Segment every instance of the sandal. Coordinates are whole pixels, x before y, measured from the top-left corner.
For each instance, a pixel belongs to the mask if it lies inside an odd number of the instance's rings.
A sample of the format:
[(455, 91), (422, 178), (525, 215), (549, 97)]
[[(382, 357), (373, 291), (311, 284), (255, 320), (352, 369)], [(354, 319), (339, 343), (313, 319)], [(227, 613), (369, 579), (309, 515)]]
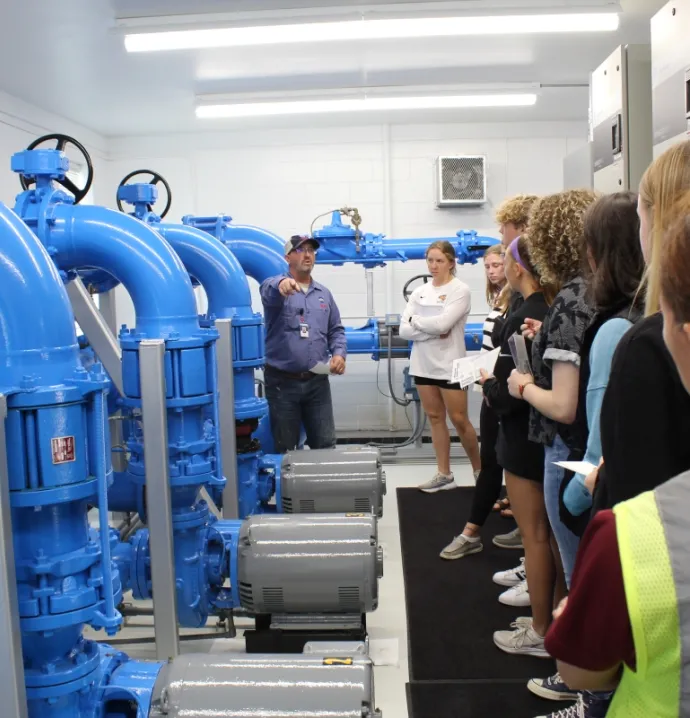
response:
[(502, 512), (510, 507), (510, 502), (508, 498), (504, 498), (497, 501), (493, 506), (492, 510), (495, 512)]

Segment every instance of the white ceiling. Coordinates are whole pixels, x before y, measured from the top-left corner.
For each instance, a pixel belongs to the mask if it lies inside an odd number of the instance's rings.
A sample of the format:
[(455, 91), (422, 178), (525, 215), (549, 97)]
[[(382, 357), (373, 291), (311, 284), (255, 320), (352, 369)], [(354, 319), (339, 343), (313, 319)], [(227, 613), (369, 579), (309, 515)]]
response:
[[(314, 123), (314, 117), (208, 121), (197, 120), (194, 115), (195, 95), (210, 93), (276, 92), (384, 85), (417, 86), (474, 83), (543, 83), (536, 107), (424, 113), (395, 113), (387, 117), (358, 116), (356, 121), (493, 121), (509, 119), (540, 120), (584, 120), (587, 116), (589, 73), (620, 43), (649, 41), (649, 20), (664, 0), (622, 0), (621, 28), (617, 33), (454, 38), (283, 46), (163, 53), (126, 54), (121, 30), (116, 27), (118, 18), (191, 13), (245, 13), (230, 18), (246, 23), (291, 20), (307, 7), (325, 17), (336, 6), (352, 9), (372, 3), (340, 0), (75, 0), (49, 3), (44, 0), (5, 1), (0, 29), (0, 90), (109, 136), (233, 128)], [(424, 3), (396, 0), (398, 6), (408, 5), (413, 13), (420, 6), (438, 10), (461, 7), (472, 14), (496, 13), (496, 3), (476, 1)], [(529, 0), (531, 7), (574, 7), (572, 1)], [(578, 5), (603, 6), (607, 0), (579, 0)], [(502, 0), (501, 5), (514, 8), (521, 0)], [(382, 10), (394, 0), (378, 0)], [(322, 121), (343, 123), (343, 118), (327, 118)]]

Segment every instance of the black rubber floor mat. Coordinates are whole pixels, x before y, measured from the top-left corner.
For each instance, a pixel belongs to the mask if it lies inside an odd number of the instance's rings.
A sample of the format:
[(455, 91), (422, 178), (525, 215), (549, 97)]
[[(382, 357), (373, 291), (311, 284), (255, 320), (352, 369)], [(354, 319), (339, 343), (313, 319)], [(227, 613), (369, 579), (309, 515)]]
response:
[(496, 548), (491, 542), (492, 536), (512, 530), (516, 524), (492, 513), (483, 531), (484, 551), (452, 562), (439, 559), (439, 552), (461, 529), (469, 516), (473, 488), (461, 488), (428, 495), (415, 489), (397, 489), (408, 626), (410, 681), (481, 679), (504, 680), (547, 676), (556, 671), (551, 660), (505, 654), (494, 645), (492, 635), (495, 630), (508, 630), (517, 616), (531, 616), (530, 609), (509, 607), (498, 602), (498, 596), (505, 589), (492, 582), (494, 572), (517, 566), (522, 551)]
[(521, 718), (533, 718), (550, 714), (573, 704), (548, 701), (539, 698), (528, 691), (523, 681), (426, 681), (407, 684), (409, 718)]

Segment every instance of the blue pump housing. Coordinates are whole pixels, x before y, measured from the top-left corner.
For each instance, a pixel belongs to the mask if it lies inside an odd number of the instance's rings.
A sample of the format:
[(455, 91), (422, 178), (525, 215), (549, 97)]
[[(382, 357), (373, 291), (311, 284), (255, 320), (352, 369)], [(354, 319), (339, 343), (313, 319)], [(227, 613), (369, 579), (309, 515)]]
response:
[[(108, 381), (97, 362), (88, 372), (80, 363), (73, 317), (61, 278), (44, 247), (15, 214), (0, 203), (0, 391), (8, 396), (7, 451), (13, 541), (15, 554), (19, 615), (29, 718), (113, 718), (117, 699), (137, 707), (137, 718), (148, 716), (151, 696), (161, 663), (154, 663), (138, 668), (123, 654), (83, 638), (83, 624), (115, 634), (122, 620), (116, 608), (122, 593), (121, 577), (111, 558), (107, 495), (111, 475), (107, 449), (105, 394)], [(91, 531), (87, 515), (89, 505), (97, 506), (101, 532)], [(128, 675), (141, 676), (135, 692)]]
[[(66, 281), (81, 267), (92, 267), (106, 272), (127, 287), (136, 308), (136, 329), (124, 328), (120, 335), (123, 352), (123, 375), (124, 393), (119, 402), (131, 412), (131, 430), (127, 441), (130, 456), (125, 477), (142, 488), (137, 494), (127, 487), (118, 496), (142, 496), (146, 473), (140, 420), (141, 402), (138, 347), (143, 338), (165, 340), (165, 370), (171, 488), (179, 618), (182, 625), (200, 626), (205, 622), (215, 595), (215, 583), (206, 575), (199, 581), (199, 565), (210, 566), (215, 544), (211, 539), (208, 507), (197, 498), (200, 488), (219, 489), (224, 485), (219, 447), (215, 350), (216, 330), (199, 326), (194, 294), (187, 272), (176, 254), (159, 234), (133, 217), (99, 207), (74, 207), (70, 196), (52, 187), (52, 180), (63, 178), (68, 165), (64, 154), (53, 149), (20, 152), (12, 158), (12, 169), (36, 180), (36, 187), (18, 196), (15, 209), (41, 241)], [(139, 568), (135, 560), (137, 552), (117, 551), (118, 556), (130, 555), (133, 562), (122, 570), (134, 589)], [(197, 555), (201, 546), (205, 554), (195, 564), (190, 546)], [(134, 538), (139, 544), (148, 542), (147, 533)]]

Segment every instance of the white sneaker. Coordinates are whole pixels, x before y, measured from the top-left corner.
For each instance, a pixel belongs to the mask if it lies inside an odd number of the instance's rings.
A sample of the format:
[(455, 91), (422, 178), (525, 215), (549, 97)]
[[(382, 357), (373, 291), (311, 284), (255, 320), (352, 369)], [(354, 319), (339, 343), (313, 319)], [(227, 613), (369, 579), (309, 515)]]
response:
[(531, 624), (517, 622), (510, 625), (513, 631), (498, 631), (493, 634), (493, 638), (495, 645), (506, 653), (524, 655), (530, 655), (535, 657), (548, 658), (550, 657), (544, 646), (544, 637), (539, 636), (533, 629)]
[(526, 580), (525, 563), (525, 559), (524, 557), (520, 559), (520, 565), (512, 569), (498, 572), (493, 575), (493, 580), (497, 585), (512, 587)]
[(421, 491), (428, 493), (434, 493), (439, 491), (457, 488), (455, 482), (453, 474), (448, 475), (444, 475), (438, 472), (437, 472), (432, 479), (424, 483), (418, 487)]
[(526, 580), (525, 579), (511, 588), (499, 595), (499, 602), (500, 602), (506, 605), (517, 607), (527, 607), (531, 605), (531, 601)]

